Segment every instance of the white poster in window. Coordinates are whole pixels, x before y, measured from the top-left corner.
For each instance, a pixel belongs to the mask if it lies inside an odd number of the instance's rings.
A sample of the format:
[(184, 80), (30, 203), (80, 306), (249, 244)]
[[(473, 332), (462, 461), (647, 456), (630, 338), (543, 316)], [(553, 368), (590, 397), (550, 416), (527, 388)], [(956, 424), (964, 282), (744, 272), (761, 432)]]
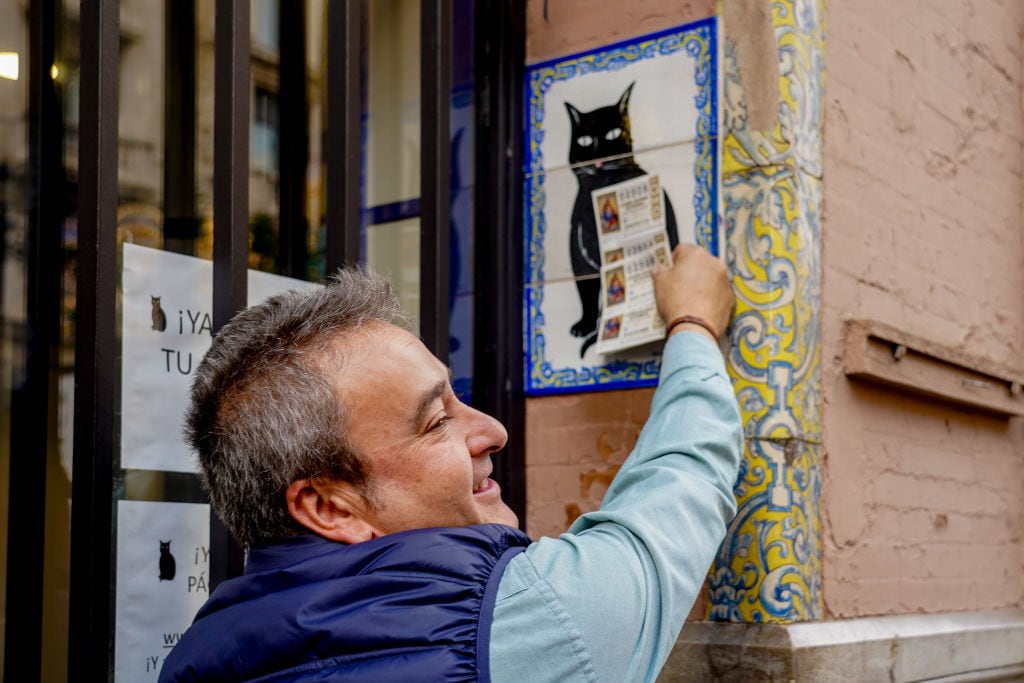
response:
[(118, 504), (115, 647), (115, 681), (138, 683), (156, 681), (166, 656), (177, 642), (209, 595), (209, 506), (204, 504), (132, 501), (120, 500)]
[[(122, 379), (121, 468), (189, 472), (196, 472), (196, 462), (183, 440), (183, 420), (193, 376), (212, 339), (212, 261), (125, 243), (123, 252), (122, 303)], [(290, 290), (308, 291), (321, 285), (251, 270), (248, 274), (248, 306), (261, 302), (271, 295)]]

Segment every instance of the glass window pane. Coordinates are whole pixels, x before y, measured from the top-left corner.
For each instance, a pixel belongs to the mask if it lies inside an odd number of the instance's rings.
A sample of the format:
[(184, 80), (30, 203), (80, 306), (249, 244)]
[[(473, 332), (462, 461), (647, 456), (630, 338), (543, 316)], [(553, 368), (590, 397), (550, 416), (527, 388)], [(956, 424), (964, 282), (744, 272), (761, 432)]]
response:
[[(414, 0), (381, 0), (370, 5), (364, 190), (367, 264), (390, 275), (399, 291), (405, 312), (415, 320), (419, 313), (419, 236), (410, 230), (420, 213), (420, 3)], [(449, 352), (457, 391), (468, 401), (472, 392), (474, 134), (473, 31), (473, 4), (468, 0), (457, 0), (453, 6), (452, 85), (450, 118), (451, 148), (449, 251), (449, 302), (450, 329)]]
[[(418, 216), (381, 224), (369, 226), (367, 232), (367, 264), (376, 271), (389, 277), (399, 296), (403, 311), (414, 316), (418, 313), (420, 294), (420, 222)], [(419, 325), (417, 318), (413, 317), (415, 327), (414, 334), (418, 334)]]
[(365, 188), (366, 206), (371, 207), (391, 204), (419, 197), (420, 190), (420, 0), (380, 0), (368, 4), (369, 15), (368, 71), (365, 162), (366, 168)]
[[(28, 152), (26, 144), (27, 82), (27, 54), (28, 30), (26, 14), (13, 3), (6, 3), (0, 7), (0, 161), (0, 587), (5, 589), (7, 584), (9, 490), (12, 392), (24, 379), (26, 295), (27, 274), (26, 269), (26, 167)], [(0, 597), (0, 631), (6, 622), (6, 589)], [(0, 642), (0, 663), (2, 663), (4, 642)]]
[(365, 169), (366, 260), (370, 267), (390, 277), (399, 294), (404, 312), (412, 318), (417, 326), (420, 305), (419, 236), (420, 147), (420, 3), (416, 0), (383, 0), (368, 4), (367, 95)]

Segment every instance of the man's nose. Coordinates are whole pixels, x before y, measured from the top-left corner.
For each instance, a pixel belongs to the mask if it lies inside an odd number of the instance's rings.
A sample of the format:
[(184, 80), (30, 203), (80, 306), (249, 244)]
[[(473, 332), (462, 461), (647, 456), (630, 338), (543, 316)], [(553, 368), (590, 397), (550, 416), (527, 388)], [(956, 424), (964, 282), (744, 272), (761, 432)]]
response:
[(478, 457), (499, 451), (506, 445), (508, 436), (506, 429), (498, 420), (480, 411), (466, 407), (470, 412), (471, 428), (467, 437), (467, 445), (472, 457)]

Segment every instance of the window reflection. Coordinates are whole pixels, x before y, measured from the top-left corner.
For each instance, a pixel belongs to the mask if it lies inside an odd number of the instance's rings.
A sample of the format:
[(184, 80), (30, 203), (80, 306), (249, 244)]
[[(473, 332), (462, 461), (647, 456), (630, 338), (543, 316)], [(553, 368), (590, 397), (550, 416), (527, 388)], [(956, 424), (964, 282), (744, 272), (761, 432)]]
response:
[[(21, 55), (25, 54), (25, 26), (22, 17), (0, 15), (0, 23), (11, 22), (23, 30), (20, 34), (4, 35), (0, 50), (5, 50), (5, 74), (0, 80), (0, 586), (7, 586), (7, 557), (8, 501), (10, 462), (10, 426), (11, 396), (14, 385), (23, 381), (24, 335), (26, 291), (25, 234), (26, 216), (25, 212), (24, 173), (27, 152), (25, 144), (25, 110), (26, 90)], [(6, 623), (6, 594), (0, 597), (0, 627)], [(11, 69), (12, 54), (18, 63), (17, 68)], [(3, 654), (3, 643), (0, 643), (0, 662)]]
[(276, 174), (277, 170), (278, 124), (278, 108), (276, 95), (264, 88), (258, 86), (255, 90), (252, 117), (252, 140), (251, 159), (252, 171), (268, 174)]
[[(419, 261), (420, 173), (420, 3), (416, 0), (374, 0), (369, 10), (368, 68), (365, 163), (365, 239), (367, 264), (390, 276), (399, 293), (404, 311), (416, 321), (420, 310), (420, 265)], [(472, 396), (473, 244), (474, 109), (473, 104), (473, 3), (467, 0), (455, 0), (452, 5), (453, 25), (452, 84), (450, 117), (451, 149), (449, 252), (449, 351), (456, 389), (468, 401)]]

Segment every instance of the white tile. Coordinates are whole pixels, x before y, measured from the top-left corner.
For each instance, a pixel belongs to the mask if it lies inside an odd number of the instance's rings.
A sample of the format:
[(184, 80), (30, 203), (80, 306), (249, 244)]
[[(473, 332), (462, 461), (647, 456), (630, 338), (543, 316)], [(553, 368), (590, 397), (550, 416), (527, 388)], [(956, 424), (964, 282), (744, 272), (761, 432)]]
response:
[[(526, 206), (528, 234), (527, 266), (523, 274), (526, 282), (550, 282), (574, 278), (570, 257), (570, 232), (572, 212), (579, 190), (576, 177), (570, 168), (563, 169), (526, 178), (526, 202), (536, 201), (537, 206)], [(697, 151), (695, 142), (690, 142), (637, 154), (636, 161), (643, 170), (660, 176), (662, 185), (671, 204), (676, 219), (680, 243), (697, 243), (696, 227), (700, 218), (694, 200), (697, 184)], [(713, 221), (715, 213), (714, 201), (715, 191), (704, 188), (701, 194), (704, 214), (710, 213)], [(714, 174), (707, 174), (713, 184), (717, 182)]]
[(656, 375), (662, 344), (657, 343), (614, 355), (599, 355), (591, 343), (581, 357), (585, 341), (572, 335), (570, 329), (579, 319), (582, 312), (575, 281), (561, 281), (525, 288), (527, 323), (526, 327), (527, 383), (528, 392), (535, 394), (572, 390), (584, 390), (651, 385), (656, 382)]
[[(633, 83), (628, 100), (628, 112), (634, 153), (696, 139), (699, 135), (698, 124), (700, 116), (697, 103), (700, 90), (695, 78), (696, 60), (683, 49), (669, 54), (630, 62), (619, 68), (591, 71), (565, 79), (552, 80), (538, 95), (538, 100), (531, 100), (531, 86), (528, 86), (527, 106), (532, 108), (528, 124), (535, 140), (540, 131), (539, 144), (527, 148), (525, 161), (529, 173), (531, 157), (539, 155), (541, 168), (550, 171), (568, 165), (572, 126), (566, 103), (585, 113), (616, 104)], [(552, 67), (539, 66), (530, 73), (541, 76)], [(713, 124), (709, 134), (715, 132)]]

